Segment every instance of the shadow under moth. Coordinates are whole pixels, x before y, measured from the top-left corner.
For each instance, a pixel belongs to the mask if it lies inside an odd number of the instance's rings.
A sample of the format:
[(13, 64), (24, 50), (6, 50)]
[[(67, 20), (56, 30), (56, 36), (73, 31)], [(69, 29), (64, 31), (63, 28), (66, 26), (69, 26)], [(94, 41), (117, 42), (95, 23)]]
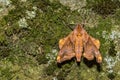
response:
[(102, 62), (102, 58), (101, 54), (99, 50), (100, 46), (100, 42), (99, 40), (94, 38), (87, 33), (83, 27), (79, 24), (78, 24), (72, 32), (66, 37), (59, 40), (59, 47), (60, 51), (58, 52), (57, 59), (57, 63), (61, 63), (65, 61), (70, 60), (74, 57), (75, 57), (77, 62), (80, 62), (81, 60), (81, 58), (82, 56), (88, 60), (94, 60), (92, 59), (96, 58), (97, 63), (101, 63)]

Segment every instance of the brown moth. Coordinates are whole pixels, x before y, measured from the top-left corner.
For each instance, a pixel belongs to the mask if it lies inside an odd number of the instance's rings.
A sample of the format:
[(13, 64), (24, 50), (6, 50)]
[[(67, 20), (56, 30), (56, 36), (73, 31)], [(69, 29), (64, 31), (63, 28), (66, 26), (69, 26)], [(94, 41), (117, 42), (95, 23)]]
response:
[(93, 58), (96, 57), (97, 62), (100, 63), (102, 62), (102, 57), (99, 50), (100, 46), (100, 41), (90, 36), (81, 25), (78, 24), (75, 28), (68, 36), (64, 38), (59, 40), (59, 46), (60, 50), (57, 57), (57, 62), (59, 63), (63, 62), (67, 60), (69, 60), (74, 57), (76, 57), (77, 62), (80, 62), (81, 60), (82, 54), (83, 52), (83, 55), (86, 59), (91, 60), (95, 59)]

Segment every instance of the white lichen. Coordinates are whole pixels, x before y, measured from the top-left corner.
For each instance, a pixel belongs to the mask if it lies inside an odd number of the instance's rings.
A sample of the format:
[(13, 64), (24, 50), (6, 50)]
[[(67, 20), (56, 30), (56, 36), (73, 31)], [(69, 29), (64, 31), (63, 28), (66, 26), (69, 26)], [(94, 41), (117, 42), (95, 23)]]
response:
[(11, 1), (9, 0), (0, 0), (0, 3), (6, 6), (10, 5), (11, 3)]
[(53, 79), (51, 80), (58, 80), (57, 77), (53, 77)]
[(7, 15), (10, 10), (14, 8), (14, 6), (12, 5), (10, 0), (0, 0), (0, 18), (1, 18), (5, 15)]
[(60, 0), (60, 3), (66, 6), (69, 6), (71, 10), (75, 10), (80, 9), (85, 6), (86, 6), (86, 0)]
[(48, 64), (52, 63), (51, 62), (56, 60), (56, 58), (58, 51), (56, 49), (52, 49), (52, 52), (51, 53), (47, 53), (46, 58), (49, 59)]
[[(104, 59), (105, 60), (107, 65), (106, 66), (108, 74), (109, 73), (113, 73), (114, 72), (113, 68), (115, 67), (116, 63), (120, 61), (120, 52), (117, 52), (116, 55), (116, 57), (112, 57), (107, 55)], [(118, 70), (118, 72), (119, 72), (119, 71)]]
[(120, 32), (116, 31), (113, 30), (110, 35), (109, 34), (110, 39), (114, 40), (115, 39), (120, 38)]
[(120, 35), (119, 26), (117, 26), (115, 25), (112, 29), (112, 31), (111, 32), (103, 31), (102, 32), (102, 37), (107, 40), (110, 39), (108, 40), (112, 40), (119, 39), (120, 37)]
[(23, 28), (27, 28), (28, 26), (27, 22), (25, 18), (22, 18), (18, 21), (19, 27)]
[(36, 14), (37, 7), (35, 6), (33, 6), (33, 11), (26, 10), (26, 14), (27, 14), (26, 18), (29, 19), (35, 18)]
[(107, 66), (106, 67), (110, 69), (112, 69), (115, 65), (116, 62), (114, 58), (110, 56), (106, 56), (105, 59), (106, 63), (107, 61)]
[(120, 61), (120, 54), (119, 50), (116, 54), (116, 60), (119, 61)]
[(114, 58), (110, 56), (107, 56), (103, 59), (105, 60), (107, 64), (106, 68), (107, 68), (108, 73), (112, 73), (113, 72), (113, 68), (115, 65), (117, 61), (116, 62), (116, 58), (115, 60)]
[(36, 12), (37, 8), (36, 5), (35, 7), (34, 5), (33, 8)]
[[(114, 68), (117, 67), (115, 65), (120, 62), (120, 43), (119, 45), (120, 41), (120, 33), (119, 29), (120, 29), (118, 25), (114, 25), (111, 32), (109, 33), (105, 31), (103, 31), (102, 36), (104, 38), (109, 41), (109, 42), (106, 43), (108, 43), (111, 41), (113, 41), (113, 42), (115, 45), (115, 52), (116, 50), (115, 54), (117, 54), (113, 57), (109, 55), (108, 55), (103, 59), (105, 60), (107, 65), (106, 66), (108, 74), (109, 73), (113, 73), (114, 72)], [(120, 71), (115, 72), (117, 73)]]
[(21, 0), (21, 2), (26, 2), (28, 0)]
[(109, 39), (109, 36), (107, 31), (102, 31), (102, 37), (105, 39)]
[(28, 11), (27, 9), (26, 13), (27, 15), (27, 19), (31, 19), (35, 17), (36, 16), (36, 12), (34, 11)]
[(0, 8), (0, 12), (1, 12), (5, 9), (2, 8)]

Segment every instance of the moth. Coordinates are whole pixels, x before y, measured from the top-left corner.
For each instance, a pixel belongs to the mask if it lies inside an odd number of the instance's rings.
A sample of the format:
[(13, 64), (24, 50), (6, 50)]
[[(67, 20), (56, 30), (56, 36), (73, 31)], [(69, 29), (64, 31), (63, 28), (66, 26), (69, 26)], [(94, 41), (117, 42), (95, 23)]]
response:
[(80, 62), (81, 60), (82, 55), (83, 57), (89, 60), (94, 60), (92, 59), (96, 58), (96, 60), (99, 64), (100, 63), (102, 62), (102, 58), (101, 54), (99, 50), (100, 46), (100, 42), (99, 40), (94, 38), (88, 34), (84, 28), (79, 24), (78, 24), (72, 32), (67, 36), (66, 37), (59, 40), (59, 47), (60, 51), (58, 52), (57, 59), (57, 63), (61, 63), (68, 60), (73, 59), (71, 58), (75, 57), (77, 62)]

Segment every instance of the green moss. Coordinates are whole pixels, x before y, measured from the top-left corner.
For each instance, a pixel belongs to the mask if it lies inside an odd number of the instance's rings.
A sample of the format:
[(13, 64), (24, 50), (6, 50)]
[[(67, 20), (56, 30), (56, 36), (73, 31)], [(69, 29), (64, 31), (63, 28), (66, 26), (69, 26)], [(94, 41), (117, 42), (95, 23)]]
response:
[(103, 17), (107, 16), (111, 14), (114, 14), (116, 10), (116, 9), (120, 8), (119, 4), (120, 2), (119, 0), (114, 1), (112, 0), (104, 0), (106, 1), (102, 0), (97, 0), (99, 1), (93, 0), (94, 1), (87, 0), (87, 4), (90, 6), (88, 7), (92, 7), (92, 10), (98, 14), (102, 15)]
[(53, 62), (50, 64), (44, 69), (46, 75), (47, 73), (48, 76), (56, 74), (53, 72), (58, 68), (56, 63), (54, 62)]
[(0, 60), (1, 60), (9, 56), (11, 54), (8, 52), (12, 51), (8, 48), (3, 46), (4, 47), (0, 47)]
[[(11, 74), (12, 72), (11, 73), (10, 68), (7, 68), (1, 71), (2, 78), (0, 79), (9, 79), (7, 80), (12, 79), (13, 75)], [(4, 76), (3, 77), (3, 75), (4, 75)]]
[(7, 38), (5, 34), (3, 33), (5, 32), (0, 32), (0, 45), (2, 46), (3, 45), (7, 45)]
[(116, 74), (114, 73), (109, 73), (108, 76), (108, 78), (113, 80), (114, 79)]
[(0, 25), (1, 29), (0, 27), (1, 31), (3, 28), (3, 26), (4, 28), (7, 23), (8, 22), (4, 19), (1, 19), (0, 22), (1, 24)]
[[(64, 6), (57, 0), (51, 0), (53, 1), (47, 0), (28, 0), (25, 2), (15, 0), (11, 0), (11, 5), (15, 6), (14, 7), (13, 9), (9, 11), (8, 15), (4, 16), (0, 21), (0, 61), (1, 59), (0, 64), (2, 64), (0, 67), (0, 72), (2, 75), (0, 74), (0, 79), (2, 80), (15, 79), (25, 80), (23, 79), (32, 80), (47, 79), (51, 80), (54, 78), (60, 80), (102, 80), (110, 78), (111, 80), (111, 76), (115, 78), (113, 79), (118, 79), (120, 75), (116, 75), (117, 71), (119, 71), (119, 67), (117, 64), (115, 68), (115, 74), (109, 74), (107, 73), (106, 64), (104, 60), (104, 56), (105, 58), (108, 52), (112, 57), (116, 57), (116, 48), (114, 43), (114, 39), (112, 42), (108, 37), (114, 27), (114, 25), (119, 25), (119, 9), (113, 16), (109, 16), (103, 19), (102, 17), (96, 14), (97, 13), (99, 14), (99, 10), (94, 10), (93, 9), (97, 9), (99, 5), (101, 5), (100, 9), (103, 5), (104, 6), (102, 2), (98, 3), (90, 2), (92, 1), (87, 0), (89, 5), (85, 5), (89, 7), (89, 8), (85, 7), (79, 10), (77, 10), (71, 11), (69, 7)], [(68, 35), (71, 31), (70, 27), (73, 28), (76, 23), (80, 23), (85, 20), (81, 17), (86, 17), (85, 22), (89, 24), (87, 21), (87, 19), (93, 20), (98, 22), (96, 24), (90, 23), (94, 26), (92, 27), (86, 24), (85, 28), (90, 35), (100, 40), (101, 44), (100, 51), (103, 57), (103, 61), (102, 65), (103, 69), (101, 72), (96, 69), (98, 67), (93, 62), (93, 66), (89, 67), (84, 62), (83, 58), (82, 57), (80, 65), (76, 65), (78, 64), (73, 59), (70, 61), (66, 62), (59, 67), (56, 62), (56, 54), (52, 52), (53, 50), (54, 49), (58, 51), (58, 40)], [(110, 15), (108, 14), (116, 11), (112, 8), (117, 9), (115, 3), (111, 3), (111, 0), (109, 3), (114, 7), (107, 6), (102, 10), (100, 10), (100, 11), (105, 11), (105, 13), (100, 13), (100, 14), (105, 15)], [(30, 19), (27, 18), (26, 10), (27, 11), (35, 11), (36, 15), (34, 18)], [(20, 27), (18, 23), (20, 19), (24, 19), (23, 18), (26, 20), (27, 25), (26, 29), (25, 27)], [(88, 9), (90, 9), (90, 11), (92, 7), (93, 12), (92, 11), (89, 13)], [(49, 59), (46, 57), (49, 53)], [(98, 18), (94, 18), (93, 14)], [(36, 10), (33, 9), (33, 7), (36, 7)], [(107, 4), (106, 1), (105, 4)], [(95, 1), (98, 2), (100, 1)], [(40, 49), (38, 48), (41, 47)]]
[(61, 70), (57, 76), (57, 79), (60, 80), (65, 80), (66, 75), (67, 76), (65, 72), (62, 71)]
[(37, 55), (36, 60), (37, 60), (39, 64), (45, 64), (49, 61), (48, 60), (45, 55), (46, 54), (41, 54), (43, 55)]
[(5, 32), (7, 36), (12, 36), (13, 32), (13, 29), (11, 27), (10, 29), (6, 29), (6, 31)]
[(115, 56), (116, 56), (117, 51), (115, 49), (115, 45), (113, 41), (110, 41), (110, 48), (108, 54), (109, 52), (109, 55), (114, 57)]
[(5, 37), (7, 37), (2, 33), (0, 33), (0, 43), (3, 43), (5, 41)]

